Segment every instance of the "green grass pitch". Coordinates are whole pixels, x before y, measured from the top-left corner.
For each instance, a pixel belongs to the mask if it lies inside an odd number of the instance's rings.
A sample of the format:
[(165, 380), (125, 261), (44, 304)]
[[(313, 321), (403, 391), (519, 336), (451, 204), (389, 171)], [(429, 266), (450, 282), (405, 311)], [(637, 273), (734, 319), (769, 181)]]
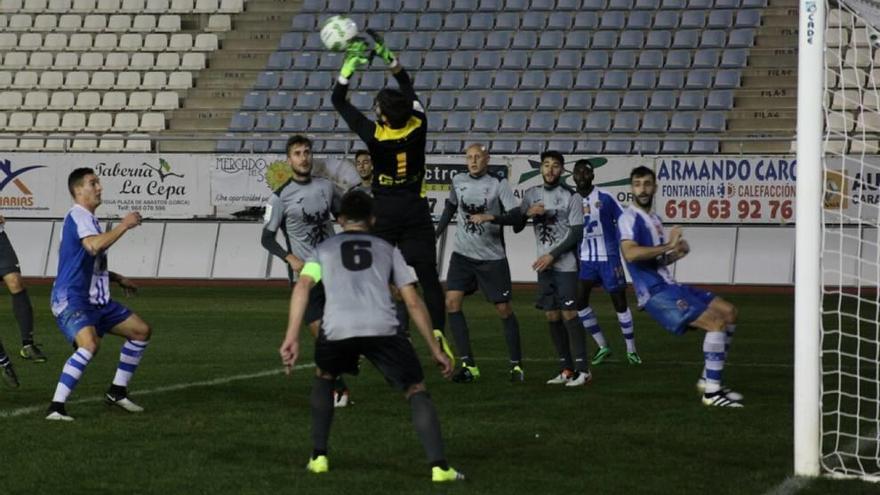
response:
[[(137, 416), (110, 409), (98, 400), (114, 374), (121, 340), (108, 336), (67, 406), (75, 422), (62, 425), (42, 419), (63, 363), (71, 352), (48, 312), (48, 286), (30, 288), (37, 314), (38, 338), (51, 359), (45, 365), (15, 360), (22, 388), (0, 388), (0, 494), (177, 494), (433, 493), (758, 494), (771, 492), (792, 473), (793, 296), (787, 295), (728, 295), (740, 310), (740, 321), (726, 372), (726, 382), (746, 395), (746, 408), (737, 411), (702, 407), (694, 386), (702, 365), (701, 336), (672, 337), (640, 312), (634, 312), (637, 341), (644, 366), (625, 365), (623, 341), (606, 294), (594, 291), (593, 305), (616, 354), (610, 363), (594, 368), (594, 384), (577, 390), (543, 384), (557, 371), (543, 315), (532, 307), (532, 291), (516, 290), (514, 304), (522, 329), (526, 384), (508, 384), (506, 354), (500, 324), (491, 307), (479, 296), (467, 298), (465, 308), (482, 377), (478, 383), (461, 385), (443, 381), (434, 369), (426, 369), (428, 387), (438, 407), (450, 463), (468, 475), (467, 482), (454, 486), (432, 487), (422, 450), (411, 427), (408, 404), (367, 364), (359, 377), (349, 379), (355, 405), (336, 413), (330, 448), (331, 473), (317, 477), (303, 470), (311, 449), (308, 399), (313, 371), (304, 367), (288, 377), (281, 374), (277, 349), (283, 336), (289, 291), (282, 288), (209, 288), (145, 287), (137, 298), (122, 300), (154, 326), (154, 339), (131, 386), (132, 398), (148, 410)], [(878, 493), (880, 488), (864, 482), (815, 480), (796, 493)], [(0, 335), (8, 350), (17, 351), (18, 337), (7, 296), (0, 299)], [(311, 337), (305, 336), (303, 364), (311, 363)], [(423, 345), (417, 343), (424, 364), (428, 366)]]

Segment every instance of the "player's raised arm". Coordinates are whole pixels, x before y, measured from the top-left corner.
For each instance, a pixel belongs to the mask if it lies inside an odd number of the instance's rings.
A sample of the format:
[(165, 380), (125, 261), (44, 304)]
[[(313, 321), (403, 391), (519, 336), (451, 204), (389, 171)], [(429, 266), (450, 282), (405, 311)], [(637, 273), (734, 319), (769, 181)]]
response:
[(375, 131), (375, 124), (370, 120), (348, 100), (347, 96), (350, 79), (357, 70), (368, 64), (369, 60), (367, 57), (368, 53), (366, 43), (361, 40), (355, 40), (350, 43), (347, 49), (339, 75), (332, 91), (331, 100), (332, 104), (348, 125), (361, 139), (366, 141), (372, 139)]
[(84, 248), (90, 255), (94, 256), (110, 248), (126, 232), (140, 225), (143, 220), (139, 212), (130, 212), (109, 232), (87, 236), (82, 238), (82, 244)]

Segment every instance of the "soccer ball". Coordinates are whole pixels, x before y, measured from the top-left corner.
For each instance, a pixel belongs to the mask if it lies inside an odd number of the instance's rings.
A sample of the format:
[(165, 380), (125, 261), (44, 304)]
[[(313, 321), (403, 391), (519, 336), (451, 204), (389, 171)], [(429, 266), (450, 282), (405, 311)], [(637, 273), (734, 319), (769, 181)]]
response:
[(323, 23), (320, 33), (320, 38), (327, 49), (334, 51), (342, 51), (347, 48), (348, 44), (358, 33), (358, 29), (356, 23), (351, 19), (344, 16), (337, 15), (329, 18)]

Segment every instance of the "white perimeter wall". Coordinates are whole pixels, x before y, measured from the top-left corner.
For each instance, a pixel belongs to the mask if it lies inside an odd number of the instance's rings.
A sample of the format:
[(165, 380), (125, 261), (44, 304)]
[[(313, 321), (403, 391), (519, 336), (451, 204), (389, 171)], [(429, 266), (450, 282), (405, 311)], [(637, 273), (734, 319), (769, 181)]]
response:
[[(127, 234), (111, 248), (109, 259), (110, 269), (129, 276), (151, 278), (236, 279), (286, 279), (284, 263), (270, 257), (260, 244), (261, 222), (146, 222)], [(691, 254), (676, 264), (674, 270), (677, 281), (690, 283), (791, 285), (794, 277), (794, 228), (790, 226), (685, 226), (685, 236), (692, 248)], [(826, 232), (825, 283), (852, 285), (858, 276), (877, 278), (880, 264), (876, 229), (840, 228)], [(54, 277), (57, 269), (60, 221), (8, 220), (6, 229), (19, 257), (23, 276)], [(528, 228), (518, 235), (508, 229), (505, 236), (513, 280), (517, 282), (534, 282), (536, 277), (530, 266), (536, 257), (532, 229)], [(441, 279), (445, 277), (455, 225), (450, 225), (441, 250)]]

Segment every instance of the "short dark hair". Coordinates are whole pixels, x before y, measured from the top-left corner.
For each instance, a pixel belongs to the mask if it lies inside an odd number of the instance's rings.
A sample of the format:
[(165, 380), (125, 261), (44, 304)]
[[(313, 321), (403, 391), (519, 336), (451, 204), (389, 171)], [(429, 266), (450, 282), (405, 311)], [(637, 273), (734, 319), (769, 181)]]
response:
[(90, 175), (95, 175), (94, 169), (87, 167), (75, 168), (69, 175), (68, 180), (68, 189), (71, 196), (75, 198), (74, 190), (75, 188), (83, 185), (83, 180), (85, 176)]
[(575, 162), (574, 167), (587, 167), (591, 170), (594, 170), (594, 167), (592, 163), (589, 159), (585, 159), (581, 158), (583, 159), (579, 159)]
[(394, 89), (386, 88), (379, 91), (376, 97), (376, 102), (380, 111), (388, 121), (388, 125), (392, 128), (400, 128), (404, 127), (412, 115), (412, 100), (399, 91)]
[(354, 155), (355, 159), (363, 155), (370, 155), (369, 151), (361, 149), (362, 150), (357, 150)]
[(655, 171), (643, 165), (633, 168), (630, 174), (630, 182), (633, 178), (640, 177), (651, 176), (655, 183), (656, 181), (656, 176)]
[(541, 163), (547, 158), (552, 158), (558, 161), (561, 166), (564, 166), (565, 162), (564, 157), (559, 151), (553, 150), (547, 150), (541, 153), (540, 157)]
[(289, 138), (287, 142), (286, 149), (286, 154), (289, 155), (291, 147), (298, 145), (306, 145), (311, 151), (312, 145), (312, 141), (308, 137), (301, 135), (294, 135)]
[(345, 217), (347, 221), (356, 223), (369, 221), (373, 214), (373, 198), (365, 192), (359, 189), (355, 189), (345, 194), (342, 199), (339, 214), (340, 217)]

